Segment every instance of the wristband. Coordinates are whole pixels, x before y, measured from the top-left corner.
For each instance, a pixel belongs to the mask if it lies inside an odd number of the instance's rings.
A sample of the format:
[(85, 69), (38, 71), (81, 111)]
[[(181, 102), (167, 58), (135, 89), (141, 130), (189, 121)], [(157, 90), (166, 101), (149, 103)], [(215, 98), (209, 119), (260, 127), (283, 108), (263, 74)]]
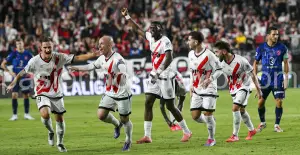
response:
[(131, 18), (129, 15), (126, 15), (125, 18), (127, 20)]

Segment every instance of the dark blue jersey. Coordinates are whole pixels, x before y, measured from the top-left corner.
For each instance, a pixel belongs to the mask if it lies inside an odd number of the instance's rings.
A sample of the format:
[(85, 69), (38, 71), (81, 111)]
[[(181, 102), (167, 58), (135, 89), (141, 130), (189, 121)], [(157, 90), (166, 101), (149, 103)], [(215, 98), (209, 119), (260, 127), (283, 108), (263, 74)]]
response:
[(32, 54), (28, 51), (26, 50), (22, 53), (17, 52), (19, 51), (14, 51), (9, 54), (6, 59), (7, 61), (8, 62), (12, 64), (13, 66), (13, 72), (17, 74), (22, 70), (23, 70), (26, 65), (27, 65), (28, 61), (32, 58)]
[(271, 47), (265, 42), (266, 43), (262, 43), (256, 50), (256, 53), (255, 58), (257, 61), (261, 61), (262, 65), (262, 71), (263, 73), (261, 79), (261, 85), (266, 86), (266, 85), (273, 86), (282, 86), (284, 78), (283, 79), (282, 63), (284, 59), (287, 59), (287, 55), (288, 51), (287, 47), (283, 44), (281, 43), (277, 43), (272, 47)]

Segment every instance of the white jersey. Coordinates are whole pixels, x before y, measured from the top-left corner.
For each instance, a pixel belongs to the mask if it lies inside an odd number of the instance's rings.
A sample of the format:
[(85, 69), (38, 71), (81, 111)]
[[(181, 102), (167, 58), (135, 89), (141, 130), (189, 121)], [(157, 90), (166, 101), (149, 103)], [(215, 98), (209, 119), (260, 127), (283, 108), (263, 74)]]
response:
[(228, 81), (230, 94), (234, 94), (238, 91), (242, 89), (250, 90), (250, 73), (252, 72), (253, 68), (245, 58), (239, 55), (235, 54), (233, 59), (230, 63), (226, 63), (224, 60), (221, 64), (221, 65), (223, 69), (221, 70), (227, 75)]
[(62, 75), (63, 66), (72, 62), (74, 55), (68, 55), (60, 53), (52, 53), (51, 61), (47, 62), (42, 59), (40, 55), (37, 55), (31, 59), (25, 67), (24, 69), (26, 73), (31, 72), (34, 74), (35, 92), (35, 96), (46, 96), (51, 98), (62, 97), (63, 95), (62, 82), (61, 73)]
[(171, 65), (169, 65), (167, 69), (164, 70), (164, 65), (166, 58), (166, 51), (173, 50), (172, 44), (170, 40), (165, 36), (161, 36), (163, 37), (156, 41), (155, 41), (150, 32), (146, 32), (146, 38), (149, 42), (152, 57), (151, 58), (152, 62), (153, 70), (160, 70), (164, 71), (160, 74), (162, 75), (167, 74), (171, 69)]
[(194, 51), (195, 50), (190, 51), (188, 56), (190, 64), (189, 65), (190, 68), (192, 73), (190, 79), (191, 77), (191, 85), (194, 89), (195, 93), (203, 95), (217, 95), (217, 81), (216, 79), (209, 84), (207, 88), (203, 88), (201, 85), (204, 80), (209, 78), (213, 75), (216, 70), (220, 70), (221, 68), (220, 62), (213, 52), (205, 48), (199, 53), (201, 54), (197, 55)]
[[(111, 56), (110, 57), (106, 59), (104, 55), (102, 55), (93, 63), (95, 67), (95, 68), (99, 69), (101, 68), (105, 72), (106, 88), (105, 94), (111, 97), (116, 98), (122, 98), (127, 97), (132, 94), (130, 88), (129, 83), (125, 77), (124, 76), (120, 71), (118, 67), (119, 64), (125, 64), (125, 60), (124, 59), (119, 53), (113, 52)], [(127, 76), (129, 75), (124, 75)]]

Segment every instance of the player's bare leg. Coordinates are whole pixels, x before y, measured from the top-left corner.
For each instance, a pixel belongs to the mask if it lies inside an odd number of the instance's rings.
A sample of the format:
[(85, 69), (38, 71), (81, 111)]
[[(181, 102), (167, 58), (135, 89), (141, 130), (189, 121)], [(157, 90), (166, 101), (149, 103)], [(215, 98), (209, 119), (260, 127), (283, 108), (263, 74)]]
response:
[(144, 137), (137, 141), (137, 144), (147, 143), (151, 143), (152, 142), (151, 135), (152, 124), (153, 116), (153, 110), (152, 110), (154, 102), (155, 102), (156, 98), (157, 97), (153, 94), (146, 94), (145, 97), (146, 97), (145, 104), (144, 121)]
[(122, 123), (115, 118), (113, 114), (111, 114), (109, 110), (105, 109), (99, 108), (97, 114), (99, 119), (104, 122), (108, 123), (113, 124), (115, 128), (114, 129), (114, 138), (117, 139), (120, 135), (120, 130), (122, 126)]
[(240, 105), (234, 104), (233, 105), (232, 109), (233, 117), (233, 131), (232, 136), (227, 139), (226, 142), (234, 142), (239, 141), (238, 135), (240, 128), (241, 118)]
[(216, 123), (214, 118), (213, 113), (212, 111), (206, 111), (204, 114), (205, 121), (207, 126), (208, 134), (208, 136), (209, 134), (208, 139), (205, 145), (206, 146), (213, 146), (217, 143), (216, 142), (214, 135), (215, 136)]
[(241, 116), (243, 120), (243, 122), (244, 122), (248, 129), (248, 134), (246, 138), (244, 139), (248, 140), (252, 140), (252, 137), (256, 134), (256, 130), (255, 129), (248, 113), (244, 107), (241, 107), (240, 110)]
[[(178, 130), (182, 130), (182, 128), (178, 125), (178, 121), (177, 123), (176, 120), (170, 111), (170, 121), (172, 122), (173, 126), (172, 125), (173, 130), (177, 131)], [(178, 102), (177, 107), (180, 112), (182, 111), (183, 106), (185, 98), (185, 96), (178, 96), (177, 99)], [(176, 107), (176, 104), (175, 105)]]
[(191, 110), (191, 114), (193, 119), (194, 120), (199, 123), (206, 123), (204, 114), (203, 113), (202, 115), (200, 110), (193, 110), (192, 112)]
[(24, 103), (24, 108), (25, 114), (24, 115), (24, 119), (29, 120), (34, 120), (34, 119), (29, 113), (30, 106), (29, 101), (29, 95), (31, 94), (27, 93), (23, 93)]
[(276, 101), (276, 107), (275, 112), (276, 116), (275, 120), (274, 131), (277, 132), (283, 132), (283, 130), (279, 127), (281, 126), (279, 126), (283, 111), (282, 104), (282, 99), (277, 98)]
[(18, 99), (17, 101), (18, 97), (18, 92), (12, 92), (12, 104), (13, 114), (11, 118), (8, 120), (12, 121), (16, 121), (18, 118), (17, 114), (18, 104)]
[(181, 140), (181, 142), (186, 142), (191, 138), (192, 134), (192, 133), (187, 126), (185, 121), (182, 116), (179, 110), (175, 107), (174, 103), (174, 99), (165, 99), (167, 108), (172, 114), (175, 118), (181, 128), (182, 128), (183, 132), (183, 136)]
[(171, 131), (175, 131), (175, 127), (173, 130), (174, 125), (170, 120), (167, 115), (166, 113), (165, 106), (165, 100), (161, 98), (160, 101), (160, 109), (163, 116), (166, 122), (171, 130)]
[(67, 152), (67, 150), (64, 145), (63, 142), (64, 135), (65, 131), (65, 124), (63, 116), (63, 114), (55, 114), (56, 123), (56, 127), (57, 141), (57, 147), (60, 152)]
[(257, 132), (261, 132), (265, 127), (266, 129), (265, 114), (265, 110), (266, 112), (265, 105), (265, 99), (261, 98), (260, 100), (259, 98), (258, 105), (258, 109), (259, 117), (261, 122), (258, 127), (257, 130)]
[(52, 125), (52, 121), (50, 115), (50, 108), (47, 106), (43, 107), (40, 110), (41, 120), (42, 122), (48, 130), (48, 144), (52, 146), (54, 146), (54, 130)]
[(129, 118), (129, 116), (120, 116), (121, 122), (124, 126), (124, 132), (125, 130), (126, 137), (124, 145), (122, 149), (122, 151), (129, 151), (131, 147), (132, 141), (132, 139), (133, 125)]

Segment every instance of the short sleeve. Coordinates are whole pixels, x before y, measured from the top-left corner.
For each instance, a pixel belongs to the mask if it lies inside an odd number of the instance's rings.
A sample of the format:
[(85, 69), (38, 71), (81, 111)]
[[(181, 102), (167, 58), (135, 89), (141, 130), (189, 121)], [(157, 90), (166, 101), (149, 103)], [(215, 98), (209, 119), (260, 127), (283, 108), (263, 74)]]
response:
[(243, 70), (247, 73), (249, 73), (253, 71), (253, 68), (250, 64), (247, 59), (243, 58), (242, 60), (243, 64)]
[(6, 61), (11, 63), (15, 56), (16, 56), (16, 52), (12, 51), (14, 52), (12, 52), (7, 56)]
[(93, 62), (93, 66), (94, 65), (96, 69), (98, 69), (102, 68), (101, 65), (101, 58), (100, 57), (95, 61)]
[(164, 41), (164, 52), (169, 51), (171, 50), (171, 52), (173, 48), (172, 45), (171, 41), (169, 39), (166, 39), (165, 43)]
[(62, 54), (61, 52), (62, 59), (64, 64), (68, 64), (72, 63), (75, 56), (72, 54), (66, 55), (68, 54)]
[(35, 68), (34, 70), (34, 63), (35, 65), (34, 59), (30, 59), (26, 66), (25, 65), (24, 69), (26, 73), (33, 72), (34, 72)]
[(257, 47), (256, 51), (255, 58), (256, 61), (260, 61), (262, 56), (261, 50), (260, 47)]
[(212, 54), (211, 54), (209, 62), (211, 67), (212, 67), (213, 70), (221, 70), (222, 69), (221, 64), (221, 63), (216, 55)]

